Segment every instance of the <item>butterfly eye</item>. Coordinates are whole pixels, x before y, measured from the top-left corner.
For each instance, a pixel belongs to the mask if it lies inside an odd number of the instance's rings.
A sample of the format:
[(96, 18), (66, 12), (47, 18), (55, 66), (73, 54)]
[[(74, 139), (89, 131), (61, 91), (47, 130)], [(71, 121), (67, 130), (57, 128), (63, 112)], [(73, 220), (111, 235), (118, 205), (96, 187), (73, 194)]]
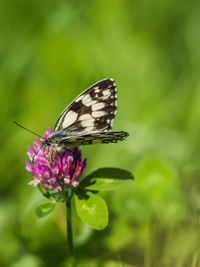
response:
[(50, 146), (51, 144), (50, 139), (48, 138), (46, 138), (43, 143), (45, 146)]

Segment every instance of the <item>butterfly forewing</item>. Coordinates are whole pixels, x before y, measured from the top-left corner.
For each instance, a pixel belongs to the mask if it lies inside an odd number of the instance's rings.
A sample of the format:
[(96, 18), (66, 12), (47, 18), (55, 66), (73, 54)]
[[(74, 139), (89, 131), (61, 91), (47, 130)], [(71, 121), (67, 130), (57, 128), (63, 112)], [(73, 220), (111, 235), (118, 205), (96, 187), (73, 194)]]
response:
[(83, 135), (87, 133), (106, 131), (111, 130), (113, 122), (117, 109), (117, 95), (115, 83), (113, 79), (105, 79), (96, 83), (87, 89), (76, 98), (63, 112), (59, 118), (55, 126), (55, 132), (62, 130), (64, 134), (70, 136), (70, 132), (74, 135)]
[(96, 83), (87, 89), (76, 98), (63, 112), (60, 116), (55, 126), (55, 130), (48, 139), (48, 142), (59, 150), (66, 149), (71, 146), (87, 145), (92, 144), (111, 143), (115, 143), (119, 141), (124, 140), (128, 135), (128, 133), (123, 131), (111, 131), (114, 118), (116, 114), (117, 108), (117, 92), (114, 80), (112, 79), (105, 79)]

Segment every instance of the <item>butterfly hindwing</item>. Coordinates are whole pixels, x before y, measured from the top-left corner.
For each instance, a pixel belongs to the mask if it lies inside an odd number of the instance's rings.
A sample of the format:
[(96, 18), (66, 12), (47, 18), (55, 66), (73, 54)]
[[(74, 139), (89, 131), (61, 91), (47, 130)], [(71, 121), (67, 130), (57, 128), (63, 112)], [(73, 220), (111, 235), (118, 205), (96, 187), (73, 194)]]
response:
[(55, 126), (55, 132), (60, 130), (64, 130), (64, 132), (72, 133), (76, 135), (81, 135), (87, 133), (95, 132), (100, 131), (107, 131), (111, 130), (114, 118), (116, 114), (117, 108), (117, 95), (115, 83), (113, 79), (105, 79), (96, 83), (87, 89), (76, 98), (63, 112), (59, 118)]
[(129, 135), (127, 132), (121, 131), (111, 131), (109, 132), (99, 132), (87, 134), (77, 136), (72, 136), (65, 138), (60, 139), (58, 143), (60, 147), (66, 148), (70, 146), (90, 145), (91, 144), (111, 143), (116, 143), (123, 140)]

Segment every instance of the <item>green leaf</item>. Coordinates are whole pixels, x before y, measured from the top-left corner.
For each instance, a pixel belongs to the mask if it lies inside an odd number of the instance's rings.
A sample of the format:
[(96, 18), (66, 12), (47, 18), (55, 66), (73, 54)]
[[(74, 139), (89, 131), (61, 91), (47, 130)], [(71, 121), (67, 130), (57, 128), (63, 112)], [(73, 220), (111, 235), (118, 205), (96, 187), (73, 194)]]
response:
[(50, 195), (47, 189), (46, 189), (40, 182), (37, 186), (39, 190), (46, 198), (50, 198)]
[(96, 230), (101, 230), (105, 228), (107, 226), (108, 222), (108, 213), (107, 206), (104, 200), (100, 197), (96, 195), (91, 192), (87, 191), (78, 190), (75, 195), (75, 204), (78, 216), (86, 223)]
[(85, 188), (90, 190), (103, 191), (112, 190), (117, 189), (123, 186), (129, 185), (131, 184), (133, 180), (133, 176), (129, 171), (117, 168), (102, 168), (95, 171), (90, 174), (84, 179), (80, 182), (80, 187)]
[(55, 202), (50, 202), (43, 204), (37, 207), (36, 210), (36, 214), (38, 218), (41, 218), (46, 216), (52, 212), (54, 210), (55, 206)]

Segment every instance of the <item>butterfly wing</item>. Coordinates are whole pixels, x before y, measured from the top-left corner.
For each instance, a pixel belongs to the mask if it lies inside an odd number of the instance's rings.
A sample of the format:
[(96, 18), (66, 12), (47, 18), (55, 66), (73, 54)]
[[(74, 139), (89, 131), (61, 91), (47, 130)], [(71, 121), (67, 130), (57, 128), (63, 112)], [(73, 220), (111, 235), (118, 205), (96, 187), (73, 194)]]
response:
[(74, 135), (83, 135), (87, 133), (103, 131), (107, 131), (111, 130), (114, 118), (116, 114), (117, 108), (117, 92), (114, 80), (112, 79), (105, 79), (96, 83), (87, 89), (82, 93), (63, 111), (58, 120), (55, 126), (55, 132), (62, 130), (63, 134), (70, 136), (70, 133)]
[(87, 145), (93, 144), (112, 143), (116, 143), (125, 139), (129, 135), (127, 132), (121, 131), (109, 131), (107, 132), (98, 132), (87, 134), (76, 136), (77, 135), (73, 136), (67, 137), (60, 139), (58, 143), (61, 148), (62, 146), (65, 150), (66, 149), (70, 146), (74, 146)]

